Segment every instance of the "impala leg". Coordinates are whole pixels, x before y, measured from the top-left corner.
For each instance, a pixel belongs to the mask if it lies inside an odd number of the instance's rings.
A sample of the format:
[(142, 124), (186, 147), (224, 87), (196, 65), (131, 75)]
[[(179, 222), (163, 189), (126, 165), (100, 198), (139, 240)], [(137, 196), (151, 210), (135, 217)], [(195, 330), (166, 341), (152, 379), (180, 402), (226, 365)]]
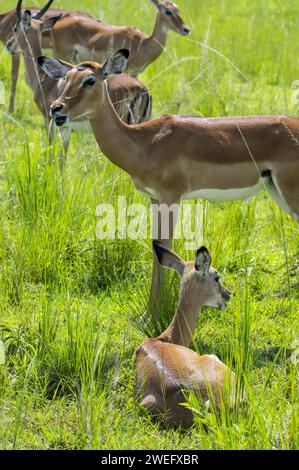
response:
[(54, 160), (53, 155), (54, 149), (50, 149), (53, 144), (55, 140), (56, 131), (54, 123), (52, 119), (50, 121), (47, 116), (44, 116), (46, 131), (47, 129), (47, 135), (49, 144), (48, 157), (48, 164), (52, 164)]
[(45, 118), (45, 123), (48, 135), (49, 145), (52, 145), (54, 139), (55, 131), (55, 127), (53, 121), (54, 120), (50, 120), (50, 123), (48, 119), (49, 118)]
[(67, 128), (63, 128), (60, 132), (61, 137), (63, 144), (63, 149), (60, 150), (59, 157), (59, 161), (60, 171), (62, 172), (64, 169), (66, 163), (68, 150), (72, 131), (68, 126)]
[[(62, 142), (62, 148), (60, 149), (58, 157), (60, 170), (62, 172), (65, 166), (69, 145), (70, 140), (71, 136), (71, 132), (72, 132), (70, 128), (62, 128), (64, 129), (60, 129), (60, 134)], [(47, 128), (49, 144), (52, 145), (56, 131), (55, 125), (52, 118), (49, 123), (47, 119), (45, 119), (45, 123)]]
[[(167, 204), (160, 203), (157, 201), (152, 199), (152, 205), (153, 229), (152, 238), (159, 239), (166, 247), (171, 248), (172, 242), (174, 236), (175, 228), (179, 212), (179, 203)], [(154, 257), (153, 268), (149, 302), (149, 310), (159, 307), (161, 300), (162, 287), (164, 282), (165, 272), (155, 256)]]
[(11, 89), (9, 107), (8, 113), (13, 113), (14, 111), (15, 96), (16, 94), (17, 84), (19, 72), (20, 62), (20, 55), (18, 54), (14, 54), (13, 56), (12, 54), (11, 73)]
[[(151, 286), (150, 292), (149, 305), (149, 312), (159, 307), (161, 300), (162, 287), (164, 283), (165, 274), (163, 270), (159, 264), (155, 256), (154, 255), (153, 268)], [(172, 244), (172, 240), (169, 239), (167, 240), (164, 239), (163, 242), (166, 246), (170, 248)]]

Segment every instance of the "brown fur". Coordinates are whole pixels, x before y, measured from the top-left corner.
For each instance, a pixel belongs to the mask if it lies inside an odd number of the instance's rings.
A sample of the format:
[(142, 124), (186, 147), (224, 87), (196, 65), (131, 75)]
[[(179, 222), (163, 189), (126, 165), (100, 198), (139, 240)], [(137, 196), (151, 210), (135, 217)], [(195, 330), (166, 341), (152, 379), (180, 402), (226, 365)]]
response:
[[(137, 348), (135, 355), (136, 387), (138, 393), (141, 397), (141, 404), (154, 414), (167, 420), (176, 425), (190, 426), (193, 422), (193, 416), (190, 410), (181, 405), (186, 399), (186, 393), (193, 392), (202, 404), (210, 401), (218, 409), (223, 402), (230, 406), (234, 406), (236, 401), (236, 382), (234, 373), (215, 356), (211, 355), (200, 356), (189, 348), (190, 343), (194, 334), (199, 311), (205, 305), (214, 305), (222, 310), (230, 299), (230, 292), (216, 280), (218, 273), (210, 265), (210, 261), (201, 275), (199, 271), (203, 265), (202, 258), (197, 267), (195, 261), (185, 262), (161, 244), (159, 244), (159, 251), (164, 250), (163, 260), (159, 259), (164, 267), (172, 267), (182, 274), (181, 291), (177, 309), (171, 324), (158, 338), (148, 339)], [(173, 257), (174, 262), (170, 262)]]

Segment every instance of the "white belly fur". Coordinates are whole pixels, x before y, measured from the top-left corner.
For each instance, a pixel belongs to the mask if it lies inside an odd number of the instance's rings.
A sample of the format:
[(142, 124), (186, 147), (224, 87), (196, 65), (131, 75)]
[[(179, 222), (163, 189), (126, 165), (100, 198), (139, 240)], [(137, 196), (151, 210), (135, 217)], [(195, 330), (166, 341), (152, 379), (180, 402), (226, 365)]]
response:
[[(267, 182), (265, 178), (261, 178), (257, 184), (251, 187), (248, 187), (229, 189), (224, 190), (220, 189), (201, 189), (193, 191), (192, 192), (183, 194), (181, 198), (182, 200), (193, 199), (203, 199), (213, 201), (221, 201), (226, 202), (238, 200), (246, 200), (252, 198), (262, 190), (267, 188), (266, 183)], [(160, 200), (160, 196), (157, 191), (151, 188), (147, 187), (143, 187), (136, 184), (136, 189), (138, 189), (149, 196), (155, 199)]]
[(183, 194), (182, 198), (183, 200), (190, 199), (204, 199), (212, 201), (222, 201), (226, 202), (230, 201), (250, 199), (261, 191), (265, 186), (263, 179), (260, 179), (258, 183), (252, 187), (248, 187), (229, 189), (201, 189), (187, 193)]

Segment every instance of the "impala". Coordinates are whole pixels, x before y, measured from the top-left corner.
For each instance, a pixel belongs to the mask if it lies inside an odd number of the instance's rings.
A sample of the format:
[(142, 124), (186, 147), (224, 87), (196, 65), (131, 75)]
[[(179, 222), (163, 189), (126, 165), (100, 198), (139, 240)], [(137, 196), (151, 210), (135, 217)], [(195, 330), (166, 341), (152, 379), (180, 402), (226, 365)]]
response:
[[(10, 53), (23, 51), (25, 61), (26, 79), (34, 94), (35, 101), (44, 118), (46, 125), (49, 130), (49, 137), (51, 142), (52, 136), (52, 131), (49, 114), (50, 104), (57, 98), (64, 87), (64, 81), (57, 77), (49, 78), (38, 66), (35, 59), (42, 54), (41, 36), (43, 31), (51, 29), (60, 16), (50, 17), (42, 22), (34, 18), (28, 9), (22, 15), (21, 10), (22, 0), (19, 0), (17, 7), (16, 14), (18, 19), (14, 28), (14, 36), (7, 44), (7, 48)], [(141, 122), (150, 118), (151, 112), (151, 97), (148, 89), (136, 78), (125, 75), (118, 77), (110, 77), (108, 81), (108, 86), (111, 98), (117, 111), (124, 121), (130, 124)], [(64, 154), (66, 155), (72, 130), (80, 128), (84, 128), (90, 123), (82, 116), (78, 123), (70, 122), (69, 126), (65, 128), (61, 131), (64, 147)], [(86, 87), (91, 86), (87, 83), (84, 83)]]
[(93, 60), (102, 63), (106, 60), (110, 53), (114, 52), (121, 48), (126, 48), (130, 50), (130, 59), (127, 65), (127, 73), (133, 76), (136, 76), (161, 55), (166, 44), (168, 31), (172, 30), (181, 35), (188, 35), (190, 31), (184, 22), (176, 5), (168, 0), (150, 0), (157, 9), (156, 21), (153, 33), (149, 36), (132, 27), (111, 25), (88, 18), (73, 15), (62, 18), (55, 26), (52, 36), (53, 42), (53, 48), (56, 56), (68, 61), (73, 61), (77, 62), (89, 60)]
[[(60, 15), (59, 19), (50, 34), (44, 28), (41, 37), (43, 49), (54, 49), (56, 55), (62, 59), (68, 61), (79, 62), (83, 60), (95, 60), (99, 62), (104, 62), (110, 53), (126, 46), (131, 52), (131, 58), (127, 71), (131, 76), (135, 77), (141, 72), (152, 62), (160, 56), (166, 44), (168, 30), (171, 29), (176, 32), (183, 35), (189, 34), (189, 30), (182, 20), (178, 7), (168, 0), (151, 0), (158, 10), (155, 27), (152, 35), (148, 36), (134, 28), (130, 27), (113, 26), (102, 22), (82, 12), (49, 9), (54, 0), (49, 0), (45, 7), (40, 11), (29, 9), (36, 14), (38, 19)], [(5, 44), (11, 37), (13, 27), (16, 19), (15, 10), (0, 15), (0, 40)], [(13, 112), (16, 89), (19, 70), (19, 55), (15, 53), (12, 57), (11, 88), (9, 111)]]
[(211, 306), (222, 310), (226, 309), (227, 303), (230, 299), (230, 291), (221, 285), (218, 272), (211, 267), (211, 256), (206, 248), (202, 247), (197, 251), (195, 260), (186, 262), (158, 241), (153, 241), (154, 254), (161, 266), (175, 270), (181, 277), (181, 288), (178, 304), (173, 320), (169, 326), (159, 337), (145, 340), (137, 349), (135, 353), (135, 366), (137, 391), (141, 396), (141, 404), (154, 414), (160, 416), (176, 425), (190, 426), (193, 421), (192, 411), (180, 404), (186, 401), (185, 394), (189, 392), (195, 393), (201, 403), (212, 402), (217, 409), (223, 402), (232, 407), (236, 402), (236, 385), (235, 374), (222, 362), (215, 355), (208, 355), (200, 356), (189, 347), (193, 338), (200, 309), (205, 306)]
[[(299, 221), (299, 119), (279, 116), (224, 117), (210, 118), (165, 115), (158, 119), (134, 126), (128, 126), (120, 120), (113, 107), (108, 93), (106, 80), (111, 74), (120, 73), (126, 69), (129, 53), (126, 49), (111, 55), (103, 66), (90, 61), (73, 67), (56, 59), (42, 57), (38, 60), (44, 71), (50, 75), (65, 77), (66, 85), (61, 95), (51, 106), (52, 116), (58, 125), (63, 125), (83, 115), (89, 119), (97, 142), (104, 154), (117, 166), (131, 175), (136, 188), (147, 194), (161, 206), (171, 207), (186, 198), (204, 198), (212, 200), (227, 201), (249, 198), (265, 188), (280, 207)], [(160, 217), (158, 236), (170, 248), (175, 225), (175, 213), (167, 235), (161, 235), (163, 227)], [(157, 293), (160, 284), (158, 272), (161, 271), (155, 259), (152, 282), (151, 301)], [(87, 87), (83, 86), (86, 82), (91, 84)]]

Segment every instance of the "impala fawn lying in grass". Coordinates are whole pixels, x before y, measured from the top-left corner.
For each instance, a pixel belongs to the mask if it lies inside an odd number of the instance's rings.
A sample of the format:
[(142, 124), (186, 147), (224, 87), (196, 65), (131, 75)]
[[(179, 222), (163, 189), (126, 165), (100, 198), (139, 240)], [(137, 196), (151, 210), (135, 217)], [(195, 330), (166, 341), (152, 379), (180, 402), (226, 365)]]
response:
[(206, 355), (200, 356), (189, 348), (192, 339), (195, 331), (197, 319), (201, 308), (205, 306), (211, 306), (222, 310), (226, 309), (231, 294), (229, 290), (221, 285), (218, 272), (211, 267), (211, 256), (206, 248), (202, 247), (197, 251), (195, 261), (185, 262), (157, 239), (153, 244), (155, 254), (161, 266), (175, 270), (181, 277), (181, 288), (179, 300), (175, 315), (170, 325), (159, 337), (145, 340), (137, 349), (135, 355), (136, 385), (142, 399), (141, 404), (156, 416), (164, 417), (168, 421), (176, 425), (190, 426), (193, 422), (192, 412), (180, 404), (185, 401), (185, 393), (193, 392), (203, 404), (211, 401), (218, 409), (224, 402), (233, 407), (236, 401), (236, 381), (235, 374), (214, 355)]

